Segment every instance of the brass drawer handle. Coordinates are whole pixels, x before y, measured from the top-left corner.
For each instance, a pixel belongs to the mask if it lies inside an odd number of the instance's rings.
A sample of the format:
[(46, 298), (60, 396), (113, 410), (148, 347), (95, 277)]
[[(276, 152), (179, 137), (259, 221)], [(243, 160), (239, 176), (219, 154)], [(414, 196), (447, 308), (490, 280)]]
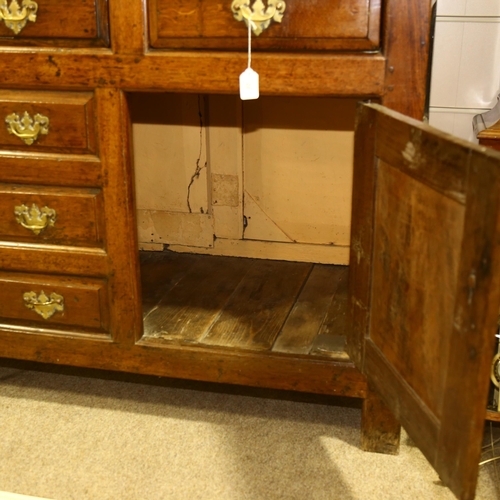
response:
[(31, 208), (23, 204), (19, 206), (14, 206), (14, 212), (18, 223), (25, 228), (30, 230), (37, 235), (46, 228), (54, 226), (56, 219), (56, 211), (46, 206), (41, 209), (35, 204), (32, 204)]
[(240, 21), (244, 20), (246, 26), (250, 21), (253, 33), (257, 36), (261, 34), (270, 24), (272, 19), (273, 21), (281, 23), (286, 6), (285, 2), (282, 0), (268, 0), (267, 9), (262, 1), (263, 0), (256, 0), (251, 7), (250, 4), (250, 0), (233, 0), (231, 7), (234, 16), (236, 20)]
[(45, 319), (48, 319), (57, 312), (64, 312), (64, 297), (56, 293), (52, 293), (48, 297), (43, 290), (42, 290), (38, 296), (34, 291), (23, 293), (23, 299), (26, 307), (33, 310)]
[(32, 118), (26, 110), (21, 119), (17, 113), (12, 113), (5, 118), (5, 121), (9, 134), (14, 134), (22, 140), (28, 145), (32, 145), (38, 138), (39, 134), (47, 135), (49, 131), (49, 118), (43, 115), (38, 113)]
[(10, 6), (7, 5), (7, 0), (0, 0), (0, 20), (3, 20), (7, 28), (11, 29), (16, 35), (25, 27), (28, 21), (35, 22), (38, 8), (38, 4), (31, 0), (22, 0), (22, 9), (17, 0), (12, 0)]

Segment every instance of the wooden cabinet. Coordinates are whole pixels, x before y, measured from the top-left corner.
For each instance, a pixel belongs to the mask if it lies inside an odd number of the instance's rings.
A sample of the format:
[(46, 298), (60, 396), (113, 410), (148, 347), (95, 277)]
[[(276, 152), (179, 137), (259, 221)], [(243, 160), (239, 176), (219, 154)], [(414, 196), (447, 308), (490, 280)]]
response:
[[(362, 447), (371, 451), (397, 452), (400, 419), (459, 498), (473, 498), (479, 442), (485, 411), (487, 375), (481, 364), (491, 354), (498, 302), (496, 282), (498, 274), (497, 208), (498, 157), (447, 139), (424, 126), (373, 106), (358, 111), (349, 284), (346, 269), (299, 262), (276, 262), (174, 254), (138, 255), (129, 100), (133, 93), (168, 93), (238, 94), (238, 76), (246, 67), (246, 25), (233, 19), (230, 1), (172, 2), (138, 0), (78, 3), (79, 26), (74, 39), (63, 30), (75, 23), (53, 14), (35, 29), (34, 25), (57, 3), (39, 0), (37, 19), (6, 40), (0, 58), (5, 71), (0, 84), (0, 108), (5, 126), (0, 132), (0, 185), (3, 213), (0, 223), (0, 356), (173, 377), (363, 398)], [(413, 118), (422, 119), (425, 107), (431, 20), (431, 1), (409, 0), (404, 5), (395, 0), (301, 2), (289, 0), (283, 22), (273, 24), (255, 41), (252, 66), (260, 75), (262, 95), (372, 99)], [(464, 404), (455, 399), (462, 384), (467, 393)], [(110, 46), (106, 41), (108, 10)], [(215, 188), (211, 195), (225, 196)]]

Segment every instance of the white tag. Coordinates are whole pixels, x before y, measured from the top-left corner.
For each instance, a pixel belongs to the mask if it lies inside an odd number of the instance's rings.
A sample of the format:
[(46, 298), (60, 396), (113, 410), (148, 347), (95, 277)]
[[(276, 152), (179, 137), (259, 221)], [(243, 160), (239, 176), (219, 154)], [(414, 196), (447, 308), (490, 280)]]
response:
[(259, 98), (259, 74), (249, 67), (240, 75), (240, 96), (241, 100), (251, 100)]

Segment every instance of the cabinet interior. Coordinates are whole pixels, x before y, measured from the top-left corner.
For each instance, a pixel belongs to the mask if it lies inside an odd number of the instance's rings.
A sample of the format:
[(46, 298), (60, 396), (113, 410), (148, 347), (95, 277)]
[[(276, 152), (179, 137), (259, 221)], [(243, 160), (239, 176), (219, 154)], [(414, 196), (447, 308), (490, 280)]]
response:
[(345, 324), (350, 226), (355, 99), (266, 97), (254, 102), (241, 102), (237, 96), (173, 94), (129, 94), (129, 103), (132, 119), (137, 226), (140, 255), (144, 330), (141, 343), (184, 345), (328, 357), (348, 361), (345, 351)]

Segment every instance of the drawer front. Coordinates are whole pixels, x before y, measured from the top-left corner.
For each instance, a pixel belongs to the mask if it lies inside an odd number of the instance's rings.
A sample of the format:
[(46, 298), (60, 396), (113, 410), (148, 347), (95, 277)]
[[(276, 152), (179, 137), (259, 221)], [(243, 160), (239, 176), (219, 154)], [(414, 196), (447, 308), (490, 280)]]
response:
[(56, 188), (0, 184), (0, 239), (7, 241), (12, 241), (97, 247), (103, 247), (103, 235), (104, 229), (102, 191), (97, 189)]
[(70, 277), (33, 276), (16, 273), (0, 273), (0, 321), (7, 324), (31, 328), (51, 330), (72, 330), (93, 333), (107, 333), (109, 329), (107, 284), (104, 280)]
[[(0, 45), (51, 46), (109, 46), (107, 0), (5, 0), (7, 5), (2, 12), (3, 19), (0, 23)], [(16, 8), (16, 2), (20, 8)]]
[[(270, 25), (258, 37), (252, 36), (252, 49), (283, 50), (365, 50), (377, 48), (379, 44), (380, 12), (380, 2), (376, 0), (316, 0), (312, 2), (301, 0), (277, 0), (274, 4), (285, 4), (281, 22), (271, 21)], [(148, 0), (151, 47), (159, 48), (205, 48), (239, 50), (247, 48), (247, 28), (243, 21), (239, 22), (234, 18), (231, 0)], [(265, 7), (265, 17), (275, 11), (268, 5), (270, 0), (262, 0)]]
[(93, 93), (59, 92), (1, 91), (0, 93), (0, 148), (21, 151), (60, 152), (61, 153), (86, 154), (95, 153), (96, 149), (94, 106)]
[(25, 184), (46, 182), (53, 186), (69, 186), (88, 187), (101, 186), (104, 180), (101, 161), (95, 156), (85, 155), (65, 156), (61, 162), (61, 155), (57, 154), (42, 155), (38, 154), (15, 153), (11, 151), (0, 151), (0, 182), (17, 184), (21, 183)]

